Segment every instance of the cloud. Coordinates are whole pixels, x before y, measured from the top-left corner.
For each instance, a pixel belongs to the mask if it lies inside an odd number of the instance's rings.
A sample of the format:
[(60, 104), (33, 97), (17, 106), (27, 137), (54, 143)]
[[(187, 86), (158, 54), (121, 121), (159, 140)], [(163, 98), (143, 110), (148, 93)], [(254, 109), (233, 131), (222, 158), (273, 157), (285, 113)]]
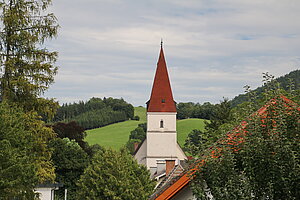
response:
[(261, 74), (267, 71), (276, 76), (280, 76), (299, 68), (300, 34), (300, 26), (299, 17), (300, 1), (294, 0), (279, 1), (273, 0), (262, 1), (258, 0), (188, 0), (142, 1), (74, 0), (71, 7), (66, 1), (55, 1), (52, 10), (58, 18), (61, 28), (58, 39), (49, 43), (51, 48), (59, 51), (59, 73), (56, 78), (56, 83), (47, 91), (46, 96), (55, 97), (61, 102), (73, 101), (81, 99), (85, 100), (95, 95), (106, 96), (122, 97), (135, 105), (143, 105), (149, 98), (159, 52), (159, 42), (163, 37), (165, 54), (176, 99), (180, 101), (188, 101), (201, 102), (205, 101), (218, 102), (224, 96), (232, 98), (243, 91), (243, 86), (247, 84), (257, 88), (261, 83)]

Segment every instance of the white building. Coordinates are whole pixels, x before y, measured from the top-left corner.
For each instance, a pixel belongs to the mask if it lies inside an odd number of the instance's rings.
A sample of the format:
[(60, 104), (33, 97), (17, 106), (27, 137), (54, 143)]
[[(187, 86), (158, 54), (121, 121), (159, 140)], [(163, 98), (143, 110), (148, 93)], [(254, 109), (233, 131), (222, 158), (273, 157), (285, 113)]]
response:
[(54, 190), (58, 190), (60, 186), (61, 188), (62, 186), (62, 184), (55, 183), (53, 184), (41, 184), (37, 186), (36, 185), (35, 192), (36, 193), (38, 193), (39, 197), (40, 200), (54, 200)]
[(174, 167), (180, 165), (180, 161), (187, 160), (186, 156), (177, 142), (176, 121), (176, 104), (174, 100), (169, 79), (166, 63), (162, 46), (161, 47), (156, 72), (154, 79), (150, 100), (147, 103), (147, 131), (146, 138), (139, 147), (135, 153), (134, 157), (136, 158), (139, 164), (144, 164), (151, 171), (152, 177), (158, 177), (170, 172)]

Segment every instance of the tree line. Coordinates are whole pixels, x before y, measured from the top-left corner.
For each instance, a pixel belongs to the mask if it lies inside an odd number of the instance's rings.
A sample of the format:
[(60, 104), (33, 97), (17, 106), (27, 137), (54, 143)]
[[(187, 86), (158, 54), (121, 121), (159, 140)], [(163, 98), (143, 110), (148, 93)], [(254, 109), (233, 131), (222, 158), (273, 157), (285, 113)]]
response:
[(52, 122), (66, 122), (75, 121), (81, 126), (86, 129), (96, 128), (100, 127), (114, 123), (128, 120), (134, 118), (134, 107), (122, 99), (106, 98), (104, 97), (103, 99), (94, 97), (87, 101), (88, 102), (80, 101), (77, 103), (64, 104), (60, 107), (58, 109), (56, 113)]
[(212, 117), (216, 106), (215, 105), (208, 102), (202, 103), (204, 104), (189, 102), (185, 103), (181, 102), (176, 105), (177, 109), (177, 119), (178, 119), (197, 118), (210, 120)]
[(272, 85), (276, 84), (277, 89), (278, 87), (289, 93), (296, 95), (300, 95), (300, 70), (295, 70), (291, 72), (290, 73), (280, 77), (276, 78), (268, 73), (264, 73), (263, 76), (264, 79), (268, 79), (270, 81), (265, 82), (262, 86), (252, 90), (252, 93), (255, 93), (255, 95), (250, 96), (246, 94), (241, 94), (237, 96), (233, 99), (231, 101), (232, 106), (235, 107), (239, 104), (244, 103), (242, 102), (250, 101), (253, 96), (258, 99), (263, 100), (263, 97), (264, 91), (268, 89)]

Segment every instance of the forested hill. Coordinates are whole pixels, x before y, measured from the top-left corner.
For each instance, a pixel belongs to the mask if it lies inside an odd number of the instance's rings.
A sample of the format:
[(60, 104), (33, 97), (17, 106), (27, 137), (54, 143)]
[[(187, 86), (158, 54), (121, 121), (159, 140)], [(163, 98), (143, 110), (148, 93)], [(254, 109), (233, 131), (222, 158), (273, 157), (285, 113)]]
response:
[[(296, 70), (291, 72), (290, 73), (280, 77), (276, 78), (275, 81), (277, 81), (279, 83), (280, 87), (286, 91), (289, 91), (290, 89), (295, 90), (300, 90), (300, 70)], [(248, 101), (248, 96), (245, 94), (241, 94), (237, 96), (231, 101), (231, 105), (234, 107), (237, 105), (246, 101)], [(265, 89), (266, 86), (261, 86), (254, 90), (256, 92), (257, 96), (261, 96), (261, 95)]]
[(58, 109), (56, 114), (52, 122), (66, 122), (75, 121), (81, 126), (86, 129), (98, 128), (106, 125), (118, 122), (125, 121), (134, 117), (134, 107), (122, 99), (106, 98), (100, 99), (102, 98), (98, 98), (93, 97), (88, 102), (79, 101), (78, 103), (64, 104)]

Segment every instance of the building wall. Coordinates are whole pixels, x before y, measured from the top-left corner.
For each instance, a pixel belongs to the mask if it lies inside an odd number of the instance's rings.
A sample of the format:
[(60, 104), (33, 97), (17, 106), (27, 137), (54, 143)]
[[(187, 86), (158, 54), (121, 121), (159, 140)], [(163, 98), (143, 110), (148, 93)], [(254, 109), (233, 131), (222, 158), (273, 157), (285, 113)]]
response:
[(173, 157), (177, 157), (177, 143), (176, 132), (167, 133), (153, 132), (149, 133), (148, 131), (147, 138), (147, 157), (161, 157), (163, 158), (164, 156)]
[(146, 157), (147, 139), (145, 139), (138, 150), (134, 156), (134, 157), (140, 165), (141, 164), (142, 164), (146, 166)]
[[(178, 113), (162, 112), (147, 112), (147, 132), (153, 132), (151, 131), (158, 132), (176, 132), (176, 114)], [(160, 123), (162, 119), (163, 121), (164, 127), (162, 128), (160, 128)]]
[(178, 192), (175, 196), (170, 199), (172, 200), (196, 200), (196, 199), (193, 194), (188, 184), (187, 186), (186, 186)]
[(177, 144), (177, 156), (179, 160), (187, 160), (187, 156), (186, 155), (178, 143)]
[(36, 193), (39, 193), (39, 196), (40, 200), (53, 200), (54, 198), (54, 191), (53, 189), (55, 188), (37, 188), (35, 189)]

